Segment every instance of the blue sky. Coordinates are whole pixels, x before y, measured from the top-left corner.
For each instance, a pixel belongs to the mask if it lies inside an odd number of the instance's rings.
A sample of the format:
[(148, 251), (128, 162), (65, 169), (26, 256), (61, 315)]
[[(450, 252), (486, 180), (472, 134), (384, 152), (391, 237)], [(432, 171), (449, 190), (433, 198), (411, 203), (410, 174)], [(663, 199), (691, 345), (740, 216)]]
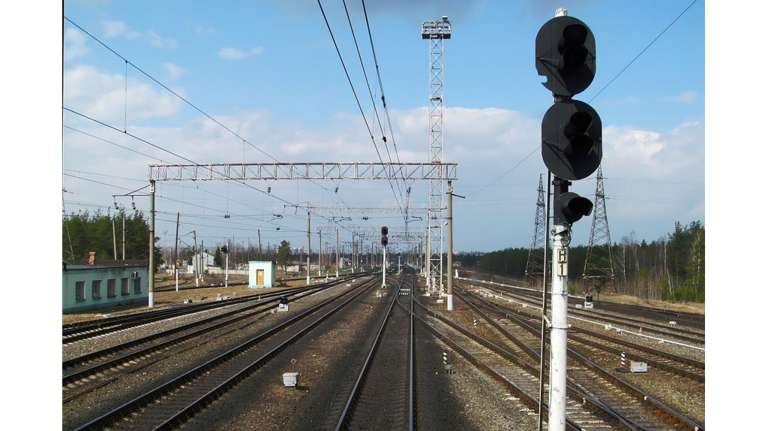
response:
[[(541, 118), (553, 101), (535, 67), (535, 36), (559, 6), (591, 27), (597, 42), (597, 74), (590, 88), (575, 97), (595, 107), (603, 122), (603, 169), (608, 223), (613, 243), (632, 235), (639, 240), (655, 241), (673, 230), (675, 223), (705, 222), (705, 58), (704, 1), (615, 2), (611, 1), (369, 1), (364, 4), (381, 80), (379, 84), (361, 0), (346, 2), (376, 107), (389, 142), (385, 149), (343, 2), (307, 0), (217, 3), (73, 0), (64, 4), (63, 43), (62, 202), (65, 212), (114, 210), (114, 203), (149, 213), (147, 164), (188, 162), (175, 155), (200, 163), (273, 162), (374, 162), (387, 157), (404, 162), (428, 162), (429, 43), (420, 36), (421, 22), (447, 15), (452, 22), (452, 38), (444, 43), (444, 163), (459, 163), (453, 192), (466, 198), (454, 200), (454, 249), (464, 251), (491, 251), (511, 247), (529, 247), (534, 226), (539, 175), (547, 173), (539, 148)], [(176, 214), (180, 212), (182, 242), (192, 245), (192, 230), (207, 247), (228, 240), (255, 246), (260, 231), (263, 245), (287, 240), (298, 247), (306, 246), (306, 213), (291, 206), (371, 208), (404, 206), (404, 187), (411, 186), (410, 207), (426, 208), (428, 200), (427, 181), (393, 185), (386, 181), (253, 181), (246, 185), (222, 182), (158, 182), (156, 231), (163, 245), (174, 243)], [(339, 226), (404, 227), (403, 214), (364, 214), (352, 211)], [(595, 174), (574, 183), (570, 190), (594, 200)], [(575, 224), (572, 244), (588, 244), (592, 218)], [(330, 213), (313, 215), (313, 249), (317, 244), (317, 227), (336, 226)], [(423, 232), (427, 222), (412, 218), (408, 228)], [(351, 86), (333, 42), (334, 38), (351, 80)], [(382, 86), (389, 112), (380, 104)], [(113, 129), (127, 129), (137, 140)], [(367, 129), (373, 129), (375, 148)]]

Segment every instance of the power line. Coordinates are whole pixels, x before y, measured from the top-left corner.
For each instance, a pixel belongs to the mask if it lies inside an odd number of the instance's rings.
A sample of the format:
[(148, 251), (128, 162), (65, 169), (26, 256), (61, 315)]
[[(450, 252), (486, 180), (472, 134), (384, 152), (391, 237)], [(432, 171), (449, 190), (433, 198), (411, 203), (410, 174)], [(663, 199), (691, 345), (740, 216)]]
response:
[[(224, 125), (192, 103), (147, 73), (94, 36), (85, 30), (66, 16), (63, 16), (66, 20), (125, 62), (126, 66), (129, 64), (143, 74), (169, 92), (202, 114), (209, 119), (266, 156), (279, 163), (280, 161), (259, 148)], [(64, 109), (100, 124), (133, 137), (159, 149), (167, 152), (191, 163), (198, 164), (179, 155), (134, 136), (128, 133), (125, 129), (121, 130), (113, 126), (111, 126), (77, 112), (64, 107)], [(325, 187), (310, 180), (314, 184), (324, 189)], [(262, 191), (249, 186), (255, 190)]]
[[(684, 10), (656, 37), (631, 61), (594, 96), (587, 102), (590, 103), (596, 98), (625, 71), (652, 45), (676, 22), (699, 0), (693, 0), (693, 2)], [(541, 147), (540, 143), (532, 152), (517, 164), (498, 178), (489, 184), (488, 186), (498, 181), (517, 167), (537, 150)], [(487, 187), (486, 186), (474, 193), (476, 193)]]

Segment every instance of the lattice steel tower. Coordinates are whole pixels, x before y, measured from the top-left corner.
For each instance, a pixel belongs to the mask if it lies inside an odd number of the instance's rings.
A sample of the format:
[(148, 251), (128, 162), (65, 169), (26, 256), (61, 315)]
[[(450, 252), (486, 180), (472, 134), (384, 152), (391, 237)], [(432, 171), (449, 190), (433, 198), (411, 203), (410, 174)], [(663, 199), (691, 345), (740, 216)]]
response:
[(543, 188), (543, 178), (541, 174), (540, 175), (536, 208), (535, 224), (531, 242), (525, 274), (527, 283), (529, 287), (539, 286), (543, 278), (545, 265), (544, 259), (545, 255), (546, 225), (546, 217), (545, 192)]
[(610, 286), (613, 292), (617, 292), (611, 252), (611, 240), (608, 225), (605, 203), (605, 196), (602, 172), (603, 167), (599, 166), (597, 172), (597, 182), (592, 226), (583, 275), (584, 292), (600, 292), (605, 286)]
[[(451, 38), (451, 23), (446, 15), (439, 20), (422, 22), (422, 39), (429, 39), (429, 161), (442, 163), (443, 159), (443, 40)], [(427, 248), (429, 256), (428, 260), (426, 278), (429, 292), (435, 291), (438, 283), (442, 293), (442, 269), (443, 239), (442, 235), (443, 217), (443, 181), (429, 180), (428, 191)]]

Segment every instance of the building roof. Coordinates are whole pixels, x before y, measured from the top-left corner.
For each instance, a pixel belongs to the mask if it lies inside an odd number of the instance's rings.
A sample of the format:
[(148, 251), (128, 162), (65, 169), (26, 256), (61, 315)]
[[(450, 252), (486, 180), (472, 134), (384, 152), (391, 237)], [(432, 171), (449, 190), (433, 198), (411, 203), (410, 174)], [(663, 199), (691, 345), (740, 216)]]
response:
[(78, 270), (95, 269), (118, 268), (141, 268), (145, 269), (148, 268), (148, 260), (97, 260), (92, 264), (88, 264), (86, 259), (78, 264), (69, 264), (63, 263), (63, 270)]

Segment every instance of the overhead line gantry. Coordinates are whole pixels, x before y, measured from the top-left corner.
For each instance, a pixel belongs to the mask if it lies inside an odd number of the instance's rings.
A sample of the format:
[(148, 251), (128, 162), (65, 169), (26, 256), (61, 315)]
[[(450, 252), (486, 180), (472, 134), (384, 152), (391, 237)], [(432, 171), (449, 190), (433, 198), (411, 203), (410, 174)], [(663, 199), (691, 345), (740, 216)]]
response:
[(220, 163), (198, 164), (148, 164), (148, 179), (156, 181), (207, 180), (295, 180), (299, 179), (314, 180), (372, 179), (385, 180), (395, 179), (410, 180), (430, 180), (435, 181), (456, 180), (457, 163), (432, 162), (428, 163), (336, 162), (301, 163)]

